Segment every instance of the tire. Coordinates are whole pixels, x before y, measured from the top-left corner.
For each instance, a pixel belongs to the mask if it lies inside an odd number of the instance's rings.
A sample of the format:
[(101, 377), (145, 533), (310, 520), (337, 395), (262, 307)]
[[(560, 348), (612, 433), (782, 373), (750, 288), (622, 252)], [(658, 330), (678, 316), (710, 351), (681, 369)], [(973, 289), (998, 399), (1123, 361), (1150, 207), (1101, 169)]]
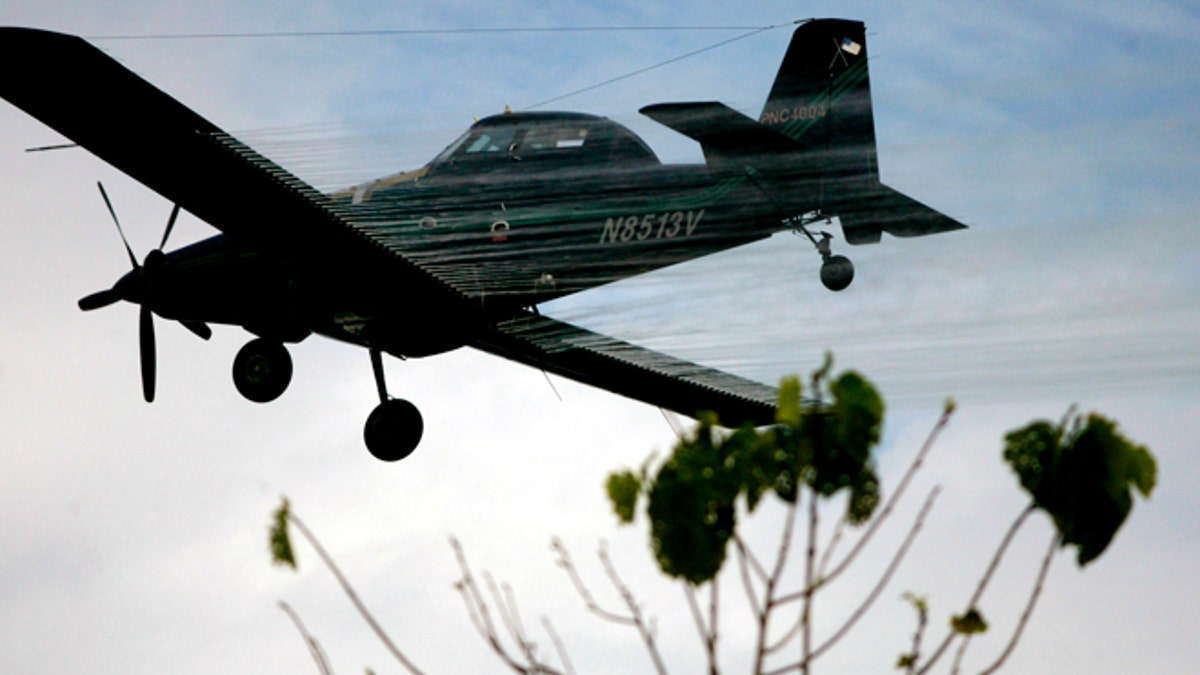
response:
[(236, 389), (247, 399), (257, 403), (265, 403), (275, 400), (288, 388), (293, 372), (292, 360), (285, 347), (280, 343), (259, 338), (248, 343), (238, 352), (233, 364), (233, 378)]
[(378, 405), (368, 417), (364, 430), (364, 439), (370, 453), (380, 461), (393, 462), (406, 458), (416, 449), (423, 435), (423, 419), (415, 405), (404, 399), (391, 399)]
[(850, 285), (854, 277), (854, 267), (849, 259), (841, 255), (832, 255), (823, 264), (820, 271), (821, 281), (826, 288), (832, 291), (841, 291)]

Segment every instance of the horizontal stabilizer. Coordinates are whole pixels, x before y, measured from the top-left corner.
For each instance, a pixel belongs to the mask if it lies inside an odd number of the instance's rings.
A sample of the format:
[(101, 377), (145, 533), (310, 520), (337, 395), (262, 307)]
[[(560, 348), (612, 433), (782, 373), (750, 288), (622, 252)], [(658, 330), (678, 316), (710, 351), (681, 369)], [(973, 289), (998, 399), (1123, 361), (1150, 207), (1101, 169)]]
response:
[(767, 155), (775, 162), (781, 154), (800, 153), (806, 148), (791, 138), (719, 102), (654, 103), (639, 110), (642, 114), (700, 143), (709, 167), (716, 171), (740, 171), (750, 166), (760, 170), (759, 161)]
[(965, 229), (966, 225), (886, 185), (876, 183), (869, 188), (861, 191), (855, 191), (853, 199), (837, 209), (837, 215), (842, 225), (844, 236), (849, 243), (856, 244), (878, 242), (882, 231), (897, 237), (915, 237)]

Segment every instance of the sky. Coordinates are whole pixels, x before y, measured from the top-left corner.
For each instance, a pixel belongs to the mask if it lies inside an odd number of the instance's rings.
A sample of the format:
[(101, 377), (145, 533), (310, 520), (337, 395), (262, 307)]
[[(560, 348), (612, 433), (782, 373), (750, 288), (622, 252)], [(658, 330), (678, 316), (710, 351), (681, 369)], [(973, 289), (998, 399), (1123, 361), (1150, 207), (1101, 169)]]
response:
[[(528, 107), (769, 26), (815, 15), (865, 20), (882, 181), (970, 225), (966, 232), (859, 247), (834, 244), (859, 268), (855, 285), (837, 295), (820, 288), (812, 247), (790, 234), (555, 303), (546, 313), (767, 382), (813, 370), (831, 350), (839, 369), (858, 369), (879, 386), (889, 406), (878, 462), (885, 487), (894, 486), (950, 395), (959, 409), (897, 514), (842, 586), (816, 606), (817, 630), (828, 632), (879, 575), (930, 488), (943, 488), (912, 552), (859, 629), (817, 664), (818, 672), (887, 672), (909, 643), (915, 617), (900, 597), (907, 590), (929, 597), (933, 638), (962, 606), (1024, 499), (1000, 457), (1003, 434), (1038, 418), (1059, 419), (1072, 404), (1110, 416), (1158, 457), (1159, 484), (1150, 501), (1141, 501), (1105, 556), (1080, 571), (1069, 553), (1058, 556), (1009, 672), (1185, 673), (1200, 663), (1196, 513), (1200, 510), (1200, 471), (1192, 453), (1200, 430), (1200, 174), (1194, 167), (1200, 152), (1200, 13), (1188, 2), (1043, 2), (1035, 9), (952, 3), (746, 3), (584, 2), (529, 6), (505, 1), (420, 3), (74, 2), (64, 6), (20, 0), (0, 6), (0, 25), (26, 25), (84, 35), (138, 74), (321, 188), (331, 189), (423, 164), (479, 116)], [(169, 322), (158, 321), (158, 399), (146, 406), (139, 388), (136, 308), (123, 304), (83, 315), (74, 303), (124, 274), (128, 263), (94, 184), (102, 180), (139, 256), (157, 243), (172, 205), (83, 150), (24, 153), (63, 139), (7, 103), (0, 102), (0, 637), (0, 665), (10, 672), (315, 672), (315, 665), (279, 600), (292, 605), (340, 672), (400, 672), (307, 545), (298, 544), (299, 572), (272, 567), (265, 547), (269, 514), (284, 494), (336, 559), (384, 628), (424, 672), (501, 672), (453, 589), (458, 573), (448, 536), (460, 539), (473, 566), (509, 583), (532, 636), (549, 651), (539, 617), (550, 617), (579, 673), (649, 672), (651, 665), (633, 632), (589, 616), (548, 547), (561, 536), (602, 604), (619, 605), (594, 554), (601, 542), (651, 615), (671, 672), (696, 672), (704, 663), (682, 591), (656, 573), (644, 525), (618, 529), (602, 492), (605, 475), (670, 450), (675, 431), (656, 409), (469, 350), (387, 365), (391, 390), (421, 406), (427, 433), (415, 455), (396, 465), (379, 464), (362, 447), (361, 424), (377, 400), (366, 352), (316, 337), (290, 348), (297, 371), (287, 394), (267, 406), (243, 401), (230, 384), (229, 365), (248, 333), (220, 325), (208, 344)], [(535, 108), (580, 110), (609, 116), (643, 136), (666, 161), (701, 161), (695, 145), (635, 113), (643, 104), (715, 99), (756, 117), (791, 35), (785, 24), (650, 71)], [(979, 671), (999, 652), (1030, 588), (1052, 528), (1040, 515), (1027, 524), (981, 605), (994, 628), (966, 653), (966, 669)], [(728, 30), (167, 39), (169, 35), (564, 26), (736, 26)], [(750, 635), (735, 577), (723, 583), (722, 662), (728, 672), (746, 672)], [(780, 525), (777, 511), (750, 520), (747, 536), (765, 548)], [(186, 213), (172, 236), (172, 248), (215, 233)]]

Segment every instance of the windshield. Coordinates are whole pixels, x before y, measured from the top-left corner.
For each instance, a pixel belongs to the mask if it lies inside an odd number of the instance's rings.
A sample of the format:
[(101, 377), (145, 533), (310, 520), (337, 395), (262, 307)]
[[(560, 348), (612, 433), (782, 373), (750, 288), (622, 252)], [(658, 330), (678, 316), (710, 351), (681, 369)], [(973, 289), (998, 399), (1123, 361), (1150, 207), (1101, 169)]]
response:
[(444, 150), (433, 160), (434, 164), (476, 156), (485, 156), (495, 153), (508, 152), (513, 144), (517, 128), (513, 126), (495, 126), (497, 127), (475, 128), (469, 130)]

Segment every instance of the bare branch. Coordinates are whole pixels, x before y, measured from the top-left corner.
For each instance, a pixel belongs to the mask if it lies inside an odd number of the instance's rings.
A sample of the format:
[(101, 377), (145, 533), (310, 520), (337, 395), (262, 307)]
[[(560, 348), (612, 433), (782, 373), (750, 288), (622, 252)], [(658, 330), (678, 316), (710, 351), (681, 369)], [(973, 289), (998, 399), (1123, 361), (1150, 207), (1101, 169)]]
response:
[(843, 514), (836, 524), (833, 534), (821, 557), (821, 560), (818, 566), (817, 579), (821, 580), (826, 578), (826, 572), (836, 549), (841, 540), (849, 521), (847, 514)]
[(801, 670), (804, 675), (808, 675), (811, 661), (811, 629), (812, 625), (813, 595), (815, 591), (815, 567), (816, 543), (818, 523), (818, 500), (815, 490), (810, 498), (808, 541), (805, 565), (805, 588), (803, 592), (803, 608), (801, 614), (801, 637), (802, 647)]
[(421, 671), (405, 657), (367, 609), (338, 567), (306, 525), (293, 513), (289, 512), (286, 517), (301, 533), (314, 549), (325, 564), (334, 575), (346, 594), (359, 612), (392, 655), (398, 660), (405, 669), (414, 674), (420, 675)]
[(1014, 650), (1033, 611), (1042, 589), (1052, 560), (1059, 547), (1059, 536), (1056, 529), (1051, 539), (1050, 545), (1043, 559), (1039, 573), (1033, 591), (1016, 627), (1014, 633), (1005, 649), (993, 664), (983, 671), (980, 675), (989, 675), (997, 671), (1004, 663)]
[(911, 652), (903, 658), (907, 660), (907, 664), (902, 660), (900, 667), (904, 667), (910, 675), (914, 672), (920, 656), (920, 649), (928, 622), (928, 611), (927, 604), (924, 598), (919, 597), (907, 592), (904, 597), (911, 600), (918, 615), (918, 624), (913, 636)]
[(872, 538), (882, 523), (890, 516), (912, 479), (923, 464), (938, 437), (948, 424), (955, 408), (948, 402), (934, 427), (898, 485), (896, 490), (886, 503), (880, 513), (875, 517), (847, 555), (828, 575), (821, 578), (821, 584), (827, 584), (844, 572)]
[(496, 632), (485, 601), (475, 581), (465, 557), (462, 547), (456, 538), (450, 536), (450, 543), (455, 552), (462, 576), (456, 587), (463, 596), (468, 606), (468, 611), (473, 623), (485, 639), (490, 642), (496, 639)]
[(595, 600), (580, 577), (567, 549), (560, 539), (556, 537), (552, 539), (551, 546), (558, 556), (557, 564), (566, 571), (578, 593), (584, 601), (588, 610), (605, 620), (625, 625), (637, 625), (634, 617), (621, 615), (602, 608)]
[[(976, 607), (1005, 553), (1019, 529), (1037, 507), (1032, 503), (1023, 510), (1010, 527), (997, 550), (993, 556), (985, 573), (967, 605), (967, 611)], [(952, 629), (942, 641), (926, 663), (917, 671), (917, 675), (922, 675), (928, 671), (944, 653), (957, 634)]]
[(602, 545), (598, 552), (598, 556), (611, 582), (618, 591), (631, 615), (633, 622), (644, 642), (659, 675), (666, 675), (667, 671), (657, 648), (652, 627), (648, 626), (644, 618), (640, 607), (631, 591), (619, 577), (607, 553), (606, 547)]
[(302, 636), (322, 675), (332, 675), (332, 670), (329, 664), (326, 656), (316, 639), (310, 635), (299, 617), (287, 603), (283, 601), (279, 601), (278, 605), (290, 618)]
[(761, 625), (765, 610), (760, 606), (750, 573), (750, 553), (742, 539), (735, 534), (734, 540), (739, 566), (740, 575), (747, 600), (753, 613), (760, 619)]
[(967, 649), (971, 643), (974, 636), (970, 634), (964, 636), (964, 638), (956, 651), (954, 663), (953, 661), (950, 675), (958, 675), (961, 669), (961, 664)]
[(941, 490), (940, 486), (935, 486), (931, 490), (901, 546), (896, 553), (882, 577), (865, 600), (837, 632), (818, 648), (813, 653), (811, 658), (815, 658), (830, 648), (847, 633), (860, 618), (864, 615), (881, 593), (896, 571), (922, 528), (925, 520)]
[(515, 602), (510, 601), (511, 607), (507, 606), (490, 575), (485, 572), (485, 579), (504, 622), (529, 664), (525, 665), (510, 655), (501, 640), (489, 612), (487, 603), (471, 571), (462, 548), (457, 540), (451, 536), (450, 542), (456, 554), (462, 577), (455, 587), (463, 596), (473, 623), (485, 641), (509, 668), (520, 673), (533, 673), (562, 674), (538, 662), (534, 656), (531, 643), (524, 639), (524, 633), (519, 622), (519, 616), (515, 618)]
[(709, 643), (710, 670), (712, 675), (718, 675), (717, 648), (719, 636), (718, 623), (719, 612), (718, 605), (718, 593), (719, 585), (718, 581), (715, 577), (710, 584)]
[(709, 675), (715, 675), (718, 671), (716, 659), (716, 646), (717, 640), (716, 629), (717, 583), (715, 579), (711, 582), (710, 615), (707, 626), (697, 600), (695, 587), (688, 583), (684, 584), (685, 595), (697, 629), (705, 648), (706, 655), (709, 663)]
[(892, 559), (880, 580), (860, 605), (834, 634), (818, 647), (810, 652), (804, 652), (805, 660), (772, 671), (767, 675), (775, 675), (793, 670), (807, 671), (809, 664), (828, 650), (850, 631), (857, 621), (863, 617), (887, 585), (915, 540), (940, 491), (940, 487), (934, 487), (929, 494), (902, 544)]
[(491, 594), (501, 620), (508, 632), (510, 638), (524, 657), (530, 668), (535, 672), (540, 672), (539, 661), (536, 655), (536, 645), (529, 640), (526, 634), (518, 612), (511, 588), (506, 583), (499, 587), (490, 573), (484, 571), (484, 579)]
[(803, 618), (802, 614), (798, 614), (790, 629), (773, 644), (766, 647), (765, 654), (770, 654), (779, 650), (787, 644), (800, 630), (803, 624)]
[(547, 617), (542, 617), (542, 622), (543, 626), (550, 638), (563, 665), (564, 675), (576, 675), (564, 644)]

